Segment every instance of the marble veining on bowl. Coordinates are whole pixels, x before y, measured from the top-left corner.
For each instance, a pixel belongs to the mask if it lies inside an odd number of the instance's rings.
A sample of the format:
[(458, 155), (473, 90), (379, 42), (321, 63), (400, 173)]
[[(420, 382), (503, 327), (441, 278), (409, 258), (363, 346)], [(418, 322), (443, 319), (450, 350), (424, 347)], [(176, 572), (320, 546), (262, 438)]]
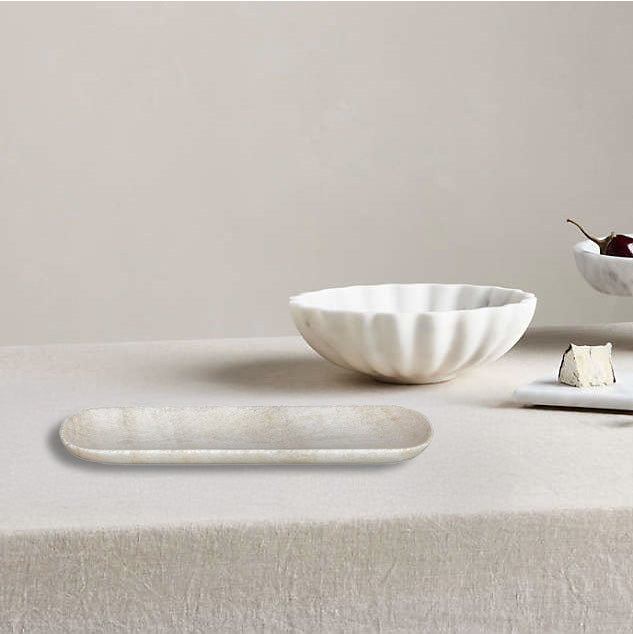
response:
[(523, 335), (533, 316), (537, 297), (521, 290), (490, 286), (438, 284), (385, 284), (381, 285), (335, 288), (301, 294), (290, 299), (290, 308), (296, 327), (309, 345), (326, 359), (342, 367), (358, 371), (383, 381), (418, 384), (446, 381), (465, 369), (493, 361), (507, 352)]
[(419, 412), (399, 406), (219, 406), (215, 407), (159, 407), (101, 408), (84, 410), (67, 418), (60, 427), (60, 438), (69, 452), (86, 460), (114, 463), (375, 463), (402, 461), (417, 456), (429, 443), (433, 434), (428, 420)]
[(588, 283), (596, 290), (605, 294), (624, 296), (633, 296), (633, 258), (604, 255), (600, 254), (598, 245), (590, 240), (584, 240), (574, 246), (575, 261), (578, 269)]

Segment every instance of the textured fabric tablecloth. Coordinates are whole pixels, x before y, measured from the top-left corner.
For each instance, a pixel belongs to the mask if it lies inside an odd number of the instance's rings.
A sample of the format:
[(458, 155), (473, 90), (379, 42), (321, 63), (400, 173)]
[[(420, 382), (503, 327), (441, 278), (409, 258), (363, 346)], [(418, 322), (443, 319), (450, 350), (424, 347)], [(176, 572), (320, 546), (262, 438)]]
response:
[[(614, 343), (615, 370), (633, 370), (633, 327), (629, 324), (579, 329), (536, 329), (503, 359), (444, 384), (414, 387), (382, 384), (324, 362), (298, 338), (288, 338), (0, 348), (0, 465), (0, 632), (434, 632), (631, 632), (633, 626), (633, 416), (628, 413), (519, 408), (512, 401), (513, 388), (554, 371), (567, 343)], [(396, 404), (420, 410), (428, 416), (436, 432), (429, 449), (408, 463), (378, 466), (114, 466), (84, 462), (66, 453), (56, 434), (64, 417), (86, 407), (129, 405), (199, 405), (203, 404)]]

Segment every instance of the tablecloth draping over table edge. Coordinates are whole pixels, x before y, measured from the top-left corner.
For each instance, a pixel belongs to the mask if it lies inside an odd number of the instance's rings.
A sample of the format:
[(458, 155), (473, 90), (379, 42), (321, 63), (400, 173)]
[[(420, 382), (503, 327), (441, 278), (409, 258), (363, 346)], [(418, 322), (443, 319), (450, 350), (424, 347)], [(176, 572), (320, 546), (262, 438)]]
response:
[(1, 536), (2, 580), (0, 587), (0, 631), (64, 634), (94, 632), (147, 633), (202, 632), (224, 634), (231, 632), (376, 632), (387, 633), (500, 632), (630, 632), (633, 628), (633, 511), (628, 510), (505, 514), (315, 523), (245, 524), (63, 532), (27, 532)]

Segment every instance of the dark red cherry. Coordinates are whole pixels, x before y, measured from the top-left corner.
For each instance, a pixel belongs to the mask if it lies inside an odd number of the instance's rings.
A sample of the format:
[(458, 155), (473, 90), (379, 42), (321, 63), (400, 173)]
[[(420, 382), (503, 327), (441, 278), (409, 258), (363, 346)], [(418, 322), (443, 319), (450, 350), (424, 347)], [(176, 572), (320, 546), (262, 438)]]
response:
[(573, 220), (567, 218), (567, 221), (577, 226), (586, 237), (598, 245), (602, 255), (607, 255), (619, 257), (633, 257), (633, 237), (621, 234), (615, 234), (613, 231), (609, 236), (602, 238), (596, 238), (587, 233), (580, 224)]
[(622, 234), (616, 234), (606, 247), (606, 255), (622, 257), (633, 257), (633, 238)]

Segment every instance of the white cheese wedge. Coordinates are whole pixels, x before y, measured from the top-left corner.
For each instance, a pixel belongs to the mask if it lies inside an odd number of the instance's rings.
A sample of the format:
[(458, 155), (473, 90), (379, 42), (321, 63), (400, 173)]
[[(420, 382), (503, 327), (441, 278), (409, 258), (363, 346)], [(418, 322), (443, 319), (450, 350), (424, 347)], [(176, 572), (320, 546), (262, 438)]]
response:
[(615, 383), (615, 378), (611, 358), (612, 344), (608, 343), (601, 346), (579, 346), (571, 344), (563, 355), (558, 377), (560, 383), (582, 388), (603, 386)]

